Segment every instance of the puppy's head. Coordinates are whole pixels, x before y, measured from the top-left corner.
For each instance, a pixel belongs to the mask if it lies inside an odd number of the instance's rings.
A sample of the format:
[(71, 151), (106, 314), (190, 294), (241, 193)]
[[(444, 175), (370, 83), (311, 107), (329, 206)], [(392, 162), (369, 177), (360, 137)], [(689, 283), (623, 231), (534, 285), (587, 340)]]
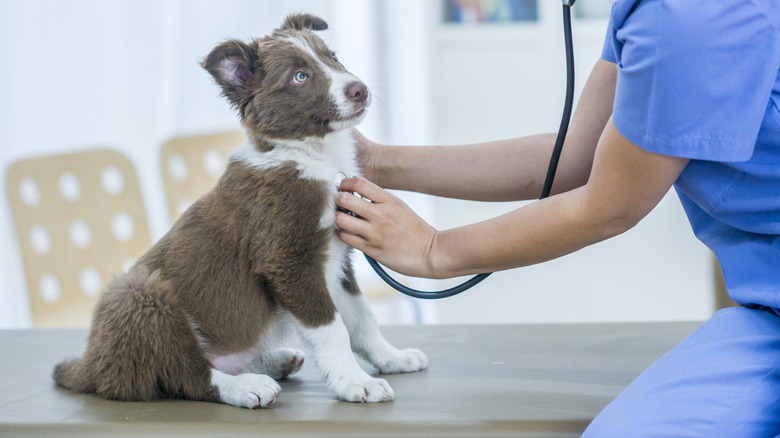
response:
[(237, 40), (227, 41), (215, 47), (204, 60), (202, 65), (222, 88), (223, 94), (238, 111), (245, 128), (258, 138), (277, 139), (301, 139), (309, 137), (321, 137), (333, 131), (350, 128), (361, 122), (372, 99), (368, 89), (359, 79), (347, 71), (334, 54), (314, 32), (328, 27), (322, 19), (306, 14), (289, 15), (283, 25), (267, 37), (247, 43)]

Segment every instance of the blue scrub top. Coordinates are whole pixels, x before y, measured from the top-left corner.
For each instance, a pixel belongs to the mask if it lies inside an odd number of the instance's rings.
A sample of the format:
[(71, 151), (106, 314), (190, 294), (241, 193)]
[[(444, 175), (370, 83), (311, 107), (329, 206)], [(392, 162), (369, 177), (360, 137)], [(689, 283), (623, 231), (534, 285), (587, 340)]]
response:
[(632, 142), (650, 152), (692, 159), (674, 184), (696, 236), (715, 252), (722, 266), (729, 294), (736, 302), (751, 307), (780, 307), (780, 0), (721, 0), (710, 2), (687, 0), (615, 0), (601, 58), (617, 63), (618, 75), (612, 120), (619, 132)]

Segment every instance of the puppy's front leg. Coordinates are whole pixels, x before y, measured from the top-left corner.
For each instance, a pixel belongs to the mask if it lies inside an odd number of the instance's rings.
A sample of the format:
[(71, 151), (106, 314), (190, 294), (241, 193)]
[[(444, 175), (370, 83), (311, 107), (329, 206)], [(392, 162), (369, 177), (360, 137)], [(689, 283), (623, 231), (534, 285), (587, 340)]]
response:
[(379, 402), (394, 400), (394, 392), (385, 380), (371, 377), (360, 367), (350, 347), (350, 339), (346, 328), (333, 302), (330, 291), (338, 284), (338, 276), (326, 276), (312, 264), (300, 263), (295, 274), (275, 283), (274, 295), (279, 304), (294, 317), (299, 326), (299, 333), (306, 349), (329, 387), (339, 399), (352, 402)]
[(427, 368), (428, 358), (422, 351), (412, 348), (400, 350), (389, 344), (381, 334), (375, 317), (370, 309), (365, 297), (359, 289), (355, 280), (351, 265), (345, 267), (345, 278), (341, 283), (341, 287), (336, 290), (333, 297), (334, 302), (343, 319), (349, 333), (352, 349), (357, 353), (376, 367), (383, 374), (389, 374), (415, 372)]
[(336, 314), (332, 322), (316, 327), (308, 327), (304, 325), (300, 328), (301, 337), (330, 388), (342, 400), (353, 402), (377, 402), (394, 400), (394, 392), (385, 379), (371, 377), (360, 367), (351, 351), (348, 332), (340, 316)]

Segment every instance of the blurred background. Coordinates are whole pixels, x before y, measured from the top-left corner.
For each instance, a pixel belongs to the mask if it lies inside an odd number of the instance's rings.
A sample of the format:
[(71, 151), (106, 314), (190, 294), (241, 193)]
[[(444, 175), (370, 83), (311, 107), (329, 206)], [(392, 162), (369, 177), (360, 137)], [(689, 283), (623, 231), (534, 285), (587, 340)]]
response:
[[(16, 205), (44, 203), (44, 183), (29, 177), (14, 181), (14, 164), (35, 157), (53, 157), (60, 165), (68, 154), (105, 150), (120, 153), (130, 165), (108, 164), (99, 176), (108, 193), (135, 185), (131, 172), (136, 172), (142, 215), (109, 216), (114, 236), (121, 242), (141, 234), (144, 248), (166, 233), (177, 213), (170, 205), (166, 174), (187, 173), (184, 161), (160, 153), (164, 143), (177, 139), (238, 130), (238, 119), (199, 62), (220, 40), (264, 36), (280, 25), (288, 13), (306, 11), (324, 18), (331, 28), (321, 34), (347, 68), (365, 81), (375, 96), (374, 105), (360, 129), (371, 139), (392, 145), (455, 144), (499, 139), (557, 130), (564, 94), (565, 70), (560, 1), (541, 0), (0, 0), (0, 167), (4, 173), (0, 219), (2, 258), (0, 265), (0, 328), (34, 327), (31, 302), (55, 303), (70, 293), (54, 273), (30, 278), (29, 271), (54, 272), (54, 262), (26, 262), (22, 247), (31, 246), (39, 255), (67, 245), (82, 248), (97, 244), (102, 235), (91, 222), (103, 212), (89, 213), (64, 225), (65, 241), (58, 240), (55, 229), (26, 223), (37, 219), (13, 219)], [(496, 274), (465, 294), (436, 302), (416, 301), (391, 291), (356, 257), (359, 280), (380, 320), (384, 324), (435, 323), (453, 324), (687, 320), (708, 318), (716, 305), (716, 269), (709, 251), (694, 238), (675, 195), (671, 192), (648, 218), (626, 234), (552, 262)], [(607, 0), (580, 0), (573, 8), (578, 93), (600, 53), (611, 3)], [(437, 228), (449, 228), (492, 217), (518, 207), (521, 203), (477, 203), (398, 193)], [(94, 184), (72, 172), (45, 168), (66, 200), (88, 194)], [(110, 276), (102, 267), (75, 271), (81, 292), (94, 298)], [(203, 164), (210, 173), (218, 175), (222, 162), (212, 154)], [(416, 287), (441, 288), (451, 283), (409, 279)], [(46, 211), (41, 223), (64, 216), (64, 208)], [(83, 319), (62, 325), (88, 325)], [(88, 168), (92, 160), (75, 158)]]

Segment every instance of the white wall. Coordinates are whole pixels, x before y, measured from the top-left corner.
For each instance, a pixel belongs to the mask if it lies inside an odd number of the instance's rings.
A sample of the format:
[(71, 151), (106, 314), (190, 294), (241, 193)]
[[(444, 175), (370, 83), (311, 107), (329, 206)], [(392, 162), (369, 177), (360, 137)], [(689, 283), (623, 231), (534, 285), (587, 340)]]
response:
[[(159, 169), (158, 146), (171, 136), (237, 128), (238, 121), (198, 61), (223, 38), (262, 36), (281, 23), (286, 13), (305, 10), (323, 16), (332, 27), (324, 36), (348, 68), (365, 80), (377, 99), (361, 130), (378, 141), (395, 144), (460, 143), (520, 135), (557, 128), (563, 93), (563, 61), (558, 2), (539, 1), (542, 14), (540, 24), (485, 31), (462, 32), (439, 24), (439, 0), (398, 0), (2, 0), (0, 10), (0, 170), (19, 158), (99, 147), (115, 147), (130, 157), (139, 173), (153, 240), (159, 238), (169, 226)], [(667, 200), (651, 218), (622, 238), (540, 266), (497, 274), (473, 291), (439, 303), (414, 303), (428, 322), (499, 322), (677, 319), (699, 319), (708, 315), (711, 289), (707, 253), (694, 241), (674, 199)], [(26, 288), (3, 179), (0, 226), (3, 251), (0, 261), (0, 328), (29, 326)], [(510, 205), (479, 205), (401, 194), (423, 217), (444, 228), (504, 212)], [(575, 30), (579, 86), (599, 53), (604, 23), (577, 22)], [(408, 322), (411, 302), (398, 297), (385, 306), (382, 321)], [(375, 286), (379, 280), (365, 271), (360, 277), (364, 285)]]

